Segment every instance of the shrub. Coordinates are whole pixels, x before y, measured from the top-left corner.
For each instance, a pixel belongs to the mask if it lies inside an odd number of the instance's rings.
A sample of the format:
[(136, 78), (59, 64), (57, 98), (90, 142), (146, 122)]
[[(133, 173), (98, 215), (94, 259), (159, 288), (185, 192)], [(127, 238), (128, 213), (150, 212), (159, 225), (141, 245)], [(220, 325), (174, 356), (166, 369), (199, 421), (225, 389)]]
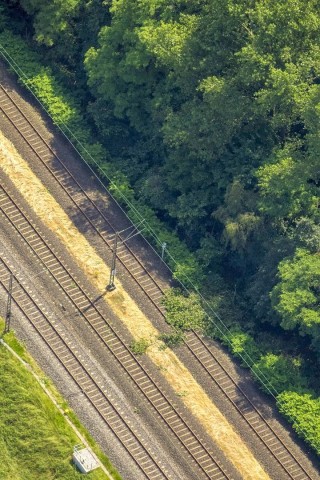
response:
[(182, 293), (180, 289), (171, 289), (167, 291), (166, 290), (163, 302), (166, 310), (166, 318), (167, 322), (178, 330), (203, 329), (207, 320), (207, 315), (200, 302), (200, 297), (193, 292), (188, 295)]
[(140, 338), (142, 339), (134, 341), (130, 344), (130, 348), (132, 352), (136, 355), (141, 355), (145, 353), (149, 345), (149, 341), (145, 338)]
[(284, 414), (293, 426), (294, 429), (300, 437), (304, 438), (315, 450), (320, 455), (320, 398), (315, 398), (309, 393), (302, 394), (297, 392), (287, 391), (283, 391), (277, 398), (277, 404), (280, 412)]
[(163, 341), (165, 345), (161, 348), (172, 347), (170, 348), (177, 346), (182, 343), (183, 339), (183, 335), (182, 331), (178, 331), (178, 330), (173, 333), (167, 334), (161, 334), (158, 339)]
[(276, 391), (280, 393), (286, 390), (294, 390), (298, 392), (306, 391), (307, 387), (307, 379), (301, 375), (301, 371), (302, 363), (299, 357), (290, 357), (283, 354), (275, 355), (277, 354), (269, 353), (262, 356), (253, 366), (253, 372), (258, 375), (262, 375), (269, 380)]
[(226, 332), (223, 337), (220, 333), (220, 338), (223, 343), (228, 347), (232, 354), (241, 359), (244, 366), (252, 366), (254, 362), (260, 358), (261, 354), (260, 350), (253, 337), (248, 333), (242, 330), (239, 325), (235, 325)]

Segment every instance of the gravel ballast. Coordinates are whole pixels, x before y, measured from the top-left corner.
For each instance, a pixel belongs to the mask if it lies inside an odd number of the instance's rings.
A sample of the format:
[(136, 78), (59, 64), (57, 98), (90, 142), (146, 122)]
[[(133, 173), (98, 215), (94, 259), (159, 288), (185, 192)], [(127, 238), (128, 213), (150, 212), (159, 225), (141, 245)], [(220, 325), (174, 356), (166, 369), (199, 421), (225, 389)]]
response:
[[(132, 476), (133, 470), (128, 471), (128, 463), (112, 435), (105, 439), (106, 432), (99, 430), (99, 421), (86, 405), (86, 403), (63, 376), (56, 361), (48, 361), (48, 355), (36, 336), (30, 332), (24, 319), (15, 315), (14, 327), (45, 370), (57, 384), (81, 419), (108, 453), (125, 478), (139, 478), (139, 476)], [(140, 423), (142, 415), (136, 413), (141, 400), (123, 378), (121, 373), (106, 360), (102, 361), (103, 351), (100, 351), (96, 341), (83, 331), (80, 325), (67, 322), (72, 334), (79, 342), (86, 337), (85, 343), (81, 347), (104, 380), (110, 382), (110, 388), (124, 403), (126, 411), (131, 412), (133, 418)], [(241, 434), (268, 472), (271, 478), (277, 479), (288, 478), (282, 474), (277, 465), (264, 450), (248, 428), (239, 421), (239, 416), (200, 370), (182, 346), (175, 350), (179, 358), (183, 360), (197, 380), (209, 394), (219, 408)], [(293, 450), (297, 457), (307, 455), (317, 468), (317, 461), (297, 439), (290, 429), (277, 413), (273, 403), (258, 391), (248, 374), (237, 366), (217, 343), (210, 342), (217, 355), (230, 369), (241, 385), (262, 407), (269, 421), (280, 429), (287, 443)], [(28, 159), (33, 170), (73, 220), (78, 227), (103, 258), (110, 263), (110, 254), (102, 243), (83, 223), (68, 200), (49, 175), (39, 164), (21, 139), (5, 121), (1, 119), (1, 129), (11, 140), (24, 158)], [(55, 134), (54, 141), (55, 148), (68, 159), (68, 166), (97, 198), (101, 205), (105, 205), (109, 200), (102, 191), (93, 178), (88, 177), (78, 160), (60, 136)], [(1, 243), (14, 260), (19, 259), (19, 266), (29, 278), (39, 273), (35, 267), (34, 260), (23, 251), (20, 243), (9, 230), (2, 229)], [(135, 299), (140, 307), (159, 330), (165, 331), (167, 327), (160, 315), (145, 297), (143, 293), (119, 266), (119, 276), (124, 285)], [(36, 290), (41, 292), (51, 310), (59, 314), (59, 304), (64, 304), (65, 300), (58, 291), (53, 292), (52, 282), (38, 275)], [(51, 126), (49, 121), (28, 105), (31, 119), (40, 123), (44, 135), (52, 139)], [(197, 478), (183, 471), (179, 465), (174, 466), (177, 454), (173, 449), (169, 462), (178, 476), (173, 478)], [(166, 435), (159, 426), (159, 430), (150, 412), (150, 418), (145, 420), (146, 425), (153, 425), (163, 443), (158, 440), (160, 453), (164, 446), (167, 442)], [(158, 259), (143, 247), (142, 258), (149, 263), (157, 265)], [(1, 74), (6, 82), (11, 84), (15, 95), (21, 95), (13, 79), (2, 70)], [(153, 273), (159, 276), (164, 285), (170, 284), (170, 279), (158, 266)], [(119, 230), (127, 221), (121, 217), (115, 206), (114, 221), (118, 221)], [(130, 335), (118, 322), (119, 328), (123, 328), (123, 334), (130, 342)], [(149, 433), (151, 442), (158, 443), (154, 436)], [(64, 255), (63, 246), (57, 246)], [(168, 451), (162, 456), (167, 460)], [(5, 303), (5, 296), (2, 296), (2, 303)], [(21, 253), (23, 258), (17, 257)], [(139, 246), (138, 239), (135, 244)], [(108, 377), (106, 372), (109, 367)], [(49, 127), (47, 131), (45, 123)], [(72, 309), (68, 313), (73, 314)]]

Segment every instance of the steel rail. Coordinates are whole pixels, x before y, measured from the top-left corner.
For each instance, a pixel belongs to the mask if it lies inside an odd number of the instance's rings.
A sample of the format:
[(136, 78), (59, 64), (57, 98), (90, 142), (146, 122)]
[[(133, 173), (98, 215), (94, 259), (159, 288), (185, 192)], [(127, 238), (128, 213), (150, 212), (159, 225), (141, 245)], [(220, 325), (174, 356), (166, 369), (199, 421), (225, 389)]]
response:
[[(1, 104), (0, 108), (13, 127), (17, 130), (40, 161), (45, 168), (54, 178), (66, 193), (70, 200), (83, 215), (93, 229), (98, 235), (108, 246), (113, 252), (113, 240), (117, 232), (100, 208), (91, 198), (60, 158), (43, 137), (36, 129), (12, 97), (4, 88), (0, 83), (0, 90), (16, 109), (23, 120), (30, 128), (34, 134), (41, 140), (40, 148), (44, 146), (47, 152), (39, 152), (39, 146), (32, 144), (31, 140), (27, 136), (27, 132), (23, 132), (18, 124)], [(163, 296), (163, 291), (155, 279), (148, 271), (140, 260), (130, 247), (125, 242), (125, 238), (120, 234), (118, 234), (119, 239), (125, 246), (125, 250), (128, 251), (135, 262), (132, 264), (123, 260), (120, 253), (117, 254), (117, 258), (127, 271), (130, 274), (160, 313), (164, 316), (164, 307), (154, 298), (154, 294), (149, 294), (150, 290), (156, 288), (156, 295)], [(75, 186), (98, 215), (105, 222), (112, 233), (111, 237), (106, 238), (105, 234), (107, 232), (101, 229), (89, 216), (80, 204), (80, 201), (75, 199), (74, 193), (71, 189)], [(49, 152), (59, 164), (67, 175), (67, 181), (72, 180), (73, 186), (64, 184), (64, 179), (59, 178), (60, 171), (56, 172), (43, 157)], [(145, 285), (142, 285), (138, 278), (138, 274), (133, 272), (136, 263), (140, 267), (144, 274), (146, 274), (151, 283), (149, 292)], [(121, 246), (118, 250), (119, 253)]]
[[(238, 412), (250, 428), (257, 436), (273, 457), (280, 465), (289, 477), (290, 479), (299, 480), (305, 479), (312, 480), (312, 478), (293, 453), (288, 448), (275, 430), (256, 407), (244, 391), (216, 357), (198, 333), (194, 331), (190, 331), (185, 338), (185, 344), (190, 352), (202, 366), (207, 374)], [(281, 460), (278, 459), (281, 455)]]
[[(288, 475), (291, 480), (299, 480), (302, 478), (312, 480), (312, 478), (294, 455), (285, 444), (252, 402), (250, 401), (254, 409), (261, 420), (273, 434), (285, 451), (288, 457), (296, 463), (297, 467), (304, 473), (304, 478), (289, 471), (286, 466), (288, 459), (282, 460), (277, 446), (273, 447), (258, 432), (258, 428), (251, 424), (249, 420), (241, 410), (242, 407), (238, 407), (237, 410), (241, 416), (250, 427)], [(104, 214), (95, 203), (88, 195), (71, 173), (46, 142), (27, 118), (20, 108), (4, 88), (0, 85), (1, 89), (10, 100), (33, 131), (44, 143), (54, 157), (68, 174), (73, 182), (89, 202), (92, 207), (97, 211), (99, 215), (108, 225), (113, 230), (113, 239), (116, 231)], [(47, 162), (43, 159), (17, 126), (0, 104), (0, 107), (12, 125), (18, 130), (20, 134), (26, 141), (45, 167), (53, 176), (79, 210), (80, 210), (87, 219), (91, 226), (111, 249), (113, 248), (105, 237), (104, 233), (100, 231), (100, 227), (96, 225), (88, 218), (80, 205), (72, 197), (71, 192), (68, 192), (68, 186), (64, 186), (61, 181), (51, 169)], [(118, 255), (119, 260), (144, 292), (163, 317), (165, 316), (163, 307), (159, 301), (164, 292), (162, 288), (152, 276), (153, 288), (157, 289), (157, 298), (152, 298), (136, 276), (130, 271), (130, 267), (124, 263)], [(189, 342), (188, 349), (204, 371), (209, 372), (206, 366), (201, 360), (194, 351)], [(147, 275), (151, 276), (143, 264), (128, 245), (125, 246), (127, 250), (134, 258)], [(216, 358), (212, 351), (208, 348), (200, 337), (194, 331), (189, 335), (194, 335), (203, 345), (210, 354), (213, 360), (216, 362)], [(234, 403), (227, 392), (218, 386), (232, 404)], [(233, 383), (238, 390), (239, 394), (244, 395), (244, 394), (235, 382)], [(221, 366), (228, 378), (231, 377), (225, 368)], [(218, 381), (211, 372), (210, 376), (217, 384)]]
[[(100, 339), (154, 409), (168, 428), (175, 436), (207, 479), (229, 478), (217, 460), (199, 437), (191, 428), (182, 415), (172, 403), (162, 389), (125, 344), (119, 335), (91, 299), (75, 276), (59, 257), (48, 243), (43, 234), (32, 222), (14, 199), (12, 194), (2, 185), (0, 191), (0, 210), (15, 230), (24, 240), (38, 259), (48, 270), (58, 285), (76, 309), (82, 316)], [(109, 330), (108, 334), (102, 329), (107, 326)], [(216, 476), (219, 471), (221, 476)], [(95, 317), (91, 317), (94, 312)]]
[(19, 292), (15, 291), (12, 296), (14, 302), (19, 309), (32, 325), (35, 330), (87, 399), (120, 442), (137, 466), (147, 479), (153, 480), (157, 480), (161, 479), (170, 480), (171, 477), (167, 474), (156, 459), (156, 453), (152, 454), (149, 450), (142, 442), (138, 435), (124, 418), (115, 405), (107, 396), (77, 355), (59, 332), (49, 317), (37, 303), (2, 257), (0, 260), (0, 283), (4, 290), (8, 293), (6, 281), (11, 273), (20, 287)]

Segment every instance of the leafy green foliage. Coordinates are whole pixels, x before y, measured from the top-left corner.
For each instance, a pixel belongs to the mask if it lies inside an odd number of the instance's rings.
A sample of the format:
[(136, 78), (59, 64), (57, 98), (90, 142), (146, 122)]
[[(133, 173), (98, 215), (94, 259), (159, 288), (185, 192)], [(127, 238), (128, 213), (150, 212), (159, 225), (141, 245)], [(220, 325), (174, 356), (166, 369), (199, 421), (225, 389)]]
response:
[(40, 0), (21, 0), (21, 6), (25, 9), (28, 14), (34, 15), (34, 23), (33, 23), (36, 33), (36, 40), (39, 42), (51, 47), (59, 38), (62, 32), (66, 31), (68, 27), (68, 20), (81, 0), (54, 0), (48, 3), (48, 2)]
[(176, 331), (172, 333), (162, 334), (159, 336), (159, 340), (163, 341), (166, 347), (170, 347), (171, 348), (177, 346), (181, 344), (183, 340), (183, 334), (181, 330), (176, 330)]
[(250, 366), (251, 368), (255, 361), (256, 361), (260, 358), (261, 352), (253, 337), (249, 333), (242, 330), (240, 325), (236, 325), (227, 331), (224, 328), (221, 333), (217, 335), (221, 340), (228, 348), (232, 354), (241, 359), (243, 366), (247, 367)]
[[(209, 246), (220, 240), (221, 249), (230, 265), (244, 277), (259, 267), (270, 247), (268, 240), (273, 232), (279, 232), (279, 237), (302, 217), (312, 217), (316, 226), (319, 220), (318, 210), (316, 141), (319, 123), (314, 111), (318, 96), (318, 87), (314, 84), (319, 74), (319, 40), (316, 34), (319, 23), (314, 0), (306, 7), (304, 2), (288, 1), (283, 4), (257, 2), (253, 5), (246, 2), (185, 2), (181, 0), (173, 6), (165, 1), (147, 2), (120, 1), (113, 4), (111, 23), (101, 30), (98, 47), (90, 49), (85, 58), (91, 91), (108, 115), (106, 119), (110, 124), (110, 113), (130, 125), (130, 132), (136, 132), (136, 144), (130, 145), (130, 155), (122, 149), (122, 166), (129, 170), (132, 159), (141, 172), (133, 181), (141, 194), (141, 198), (174, 223), (192, 249), (199, 249), (199, 259), (217, 254)], [(148, 156), (141, 153), (148, 140)], [(261, 299), (267, 298), (269, 291), (260, 291)], [(255, 308), (256, 299), (252, 299), (251, 307)], [(99, 123), (106, 124), (100, 116)]]
[(7, 30), (0, 33), (0, 39), (1, 45), (5, 48), (20, 67), (21, 81), (30, 88), (32, 89), (54, 120), (66, 134), (71, 129), (78, 140), (90, 149), (90, 129), (85, 128), (83, 117), (80, 110), (79, 102), (62, 87), (61, 80), (57, 80), (54, 76), (51, 69), (42, 65), (39, 55), (31, 51), (21, 37), (15, 36)]
[(96, 43), (99, 30), (109, 19), (108, 0), (54, 0), (49, 2), (42, 0), (21, 0), (19, 5), (24, 17), (29, 15), (32, 20), (32, 29), (30, 33), (37, 43), (37, 50), (45, 54), (46, 59), (51, 61), (53, 65), (64, 72), (72, 89), (79, 89), (79, 93), (84, 94), (84, 88), (86, 81), (82, 60), (83, 53), (91, 46)]
[(302, 216), (308, 215), (313, 218), (319, 218), (318, 205), (318, 194), (315, 187), (308, 184), (308, 179), (314, 177), (316, 165), (312, 165), (305, 157), (294, 152), (291, 155), (289, 150), (280, 150), (275, 153), (273, 162), (258, 169), (257, 173), (261, 194), (261, 210), (272, 217), (278, 218), (298, 218)]
[(166, 310), (166, 318), (167, 322), (178, 330), (203, 329), (207, 320), (207, 315), (204, 309), (202, 308), (199, 296), (194, 293), (184, 294), (178, 289), (171, 289), (165, 292), (163, 303)]
[(272, 300), (275, 308), (281, 316), (281, 324), (283, 328), (289, 330), (298, 327), (301, 334), (310, 334), (316, 345), (319, 346), (320, 334), (320, 315), (319, 311), (320, 293), (320, 257), (318, 253), (313, 254), (303, 249), (298, 249), (293, 258), (284, 260), (279, 264), (279, 283), (272, 289)]
[(147, 338), (142, 338), (139, 340), (134, 341), (130, 344), (130, 348), (132, 352), (136, 355), (141, 355), (145, 353), (150, 344)]
[(302, 362), (300, 358), (291, 357), (280, 354), (277, 355), (272, 353), (269, 353), (262, 356), (253, 366), (253, 371), (257, 376), (268, 380), (275, 390), (280, 393), (286, 390), (293, 390), (299, 392), (305, 391), (308, 385), (308, 381), (301, 371)]
[(319, 423), (320, 415), (320, 399), (315, 397), (311, 394), (306, 393), (302, 394), (291, 391), (285, 391), (278, 396), (277, 403), (279, 409), (288, 419), (299, 436), (305, 439), (313, 448), (320, 455), (320, 427)]

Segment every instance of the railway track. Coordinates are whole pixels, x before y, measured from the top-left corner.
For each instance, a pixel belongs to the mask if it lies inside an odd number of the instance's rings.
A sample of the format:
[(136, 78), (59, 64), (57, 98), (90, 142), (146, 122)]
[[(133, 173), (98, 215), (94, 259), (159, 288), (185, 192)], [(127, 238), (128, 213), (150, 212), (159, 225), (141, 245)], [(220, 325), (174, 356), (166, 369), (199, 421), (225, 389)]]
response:
[(83, 188), (75, 177), (65, 165), (59, 157), (31, 123), (21, 109), (0, 83), (0, 107), (5, 116), (13, 126), (20, 134), (48, 172), (51, 174), (69, 198), (73, 205), (81, 212), (85, 219), (94, 231), (107, 245), (113, 251), (116, 236), (118, 237), (117, 258), (129, 274), (136, 281), (139, 286), (148, 297), (159, 312), (164, 315), (164, 308), (160, 302), (163, 292), (154, 278), (145, 268), (132, 249), (127, 245), (126, 240), (128, 234), (123, 235), (117, 232), (104, 213), (97, 204)]
[(15, 275), (2, 256), (0, 260), (0, 285), (8, 292), (7, 287), (10, 275), (14, 275), (16, 287), (13, 291), (12, 300), (28, 320), (41, 338), (82, 392), (101, 418), (108, 426), (117, 438), (146, 478), (151, 480), (169, 480), (174, 478), (167, 473), (157, 460), (157, 456), (135, 430), (130, 426), (130, 422), (125, 419), (120, 407), (110, 400), (104, 389), (100, 386), (80, 359), (76, 349), (72, 347), (64, 337), (63, 333), (58, 331), (57, 324), (43, 310)]
[(300, 480), (310, 480), (313, 478), (289, 449), (276, 431), (268, 422), (250, 399), (216, 357), (212, 353), (209, 347), (197, 332), (188, 332), (185, 339), (185, 342), (189, 350), (202, 366), (210, 378), (218, 387), (228, 400), (238, 412), (244, 421), (257, 436), (273, 457), (279, 464), (289, 479)]
[[(295, 480), (312, 479), (312, 477), (290, 450), (281, 438), (237, 384), (227, 371), (215, 357), (213, 353), (202, 338), (195, 332), (191, 332), (187, 335), (186, 344), (190, 353), (205, 372), (217, 385), (272, 456), (278, 463), (288, 479)], [(53, 176), (66, 193), (72, 202), (83, 215), (94, 230), (111, 249), (117, 232), (101, 210), (84, 190), (76, 179), (29, 121), (20, 108), (1, 85), (0, 90), (0, 108), (13, 126), (17, 129), (44, 166)], [(154, 277), (149, 274), (147, 270), (132, 249), (123, 240), (119, 235), (121, 246), (117, 251), (117, 257), (160, 313), (165, 316), (164, 308), (161, 304), (163, 290)], [(54, 168), (52, 160), (54, 158)]]
[(108, 321), (77, 278), (58, 256), (43, 234), (32, 222), (14, 199), (11, 193), (0, 185), (0, 211), (16, 232), (26, 243), (43, 266), (51, 275), (77, 312), (87, 323), (142, 394), (189, 456), (190, 460), (196, 465), (199, 471), (199, 478), (217, 480), (230, 478), (217, 460), (214, 455), (189, 425), (188, 421), (183, 413), (179, 412), (168, 396), (142, 364), (132, 353), (115, 329)]

